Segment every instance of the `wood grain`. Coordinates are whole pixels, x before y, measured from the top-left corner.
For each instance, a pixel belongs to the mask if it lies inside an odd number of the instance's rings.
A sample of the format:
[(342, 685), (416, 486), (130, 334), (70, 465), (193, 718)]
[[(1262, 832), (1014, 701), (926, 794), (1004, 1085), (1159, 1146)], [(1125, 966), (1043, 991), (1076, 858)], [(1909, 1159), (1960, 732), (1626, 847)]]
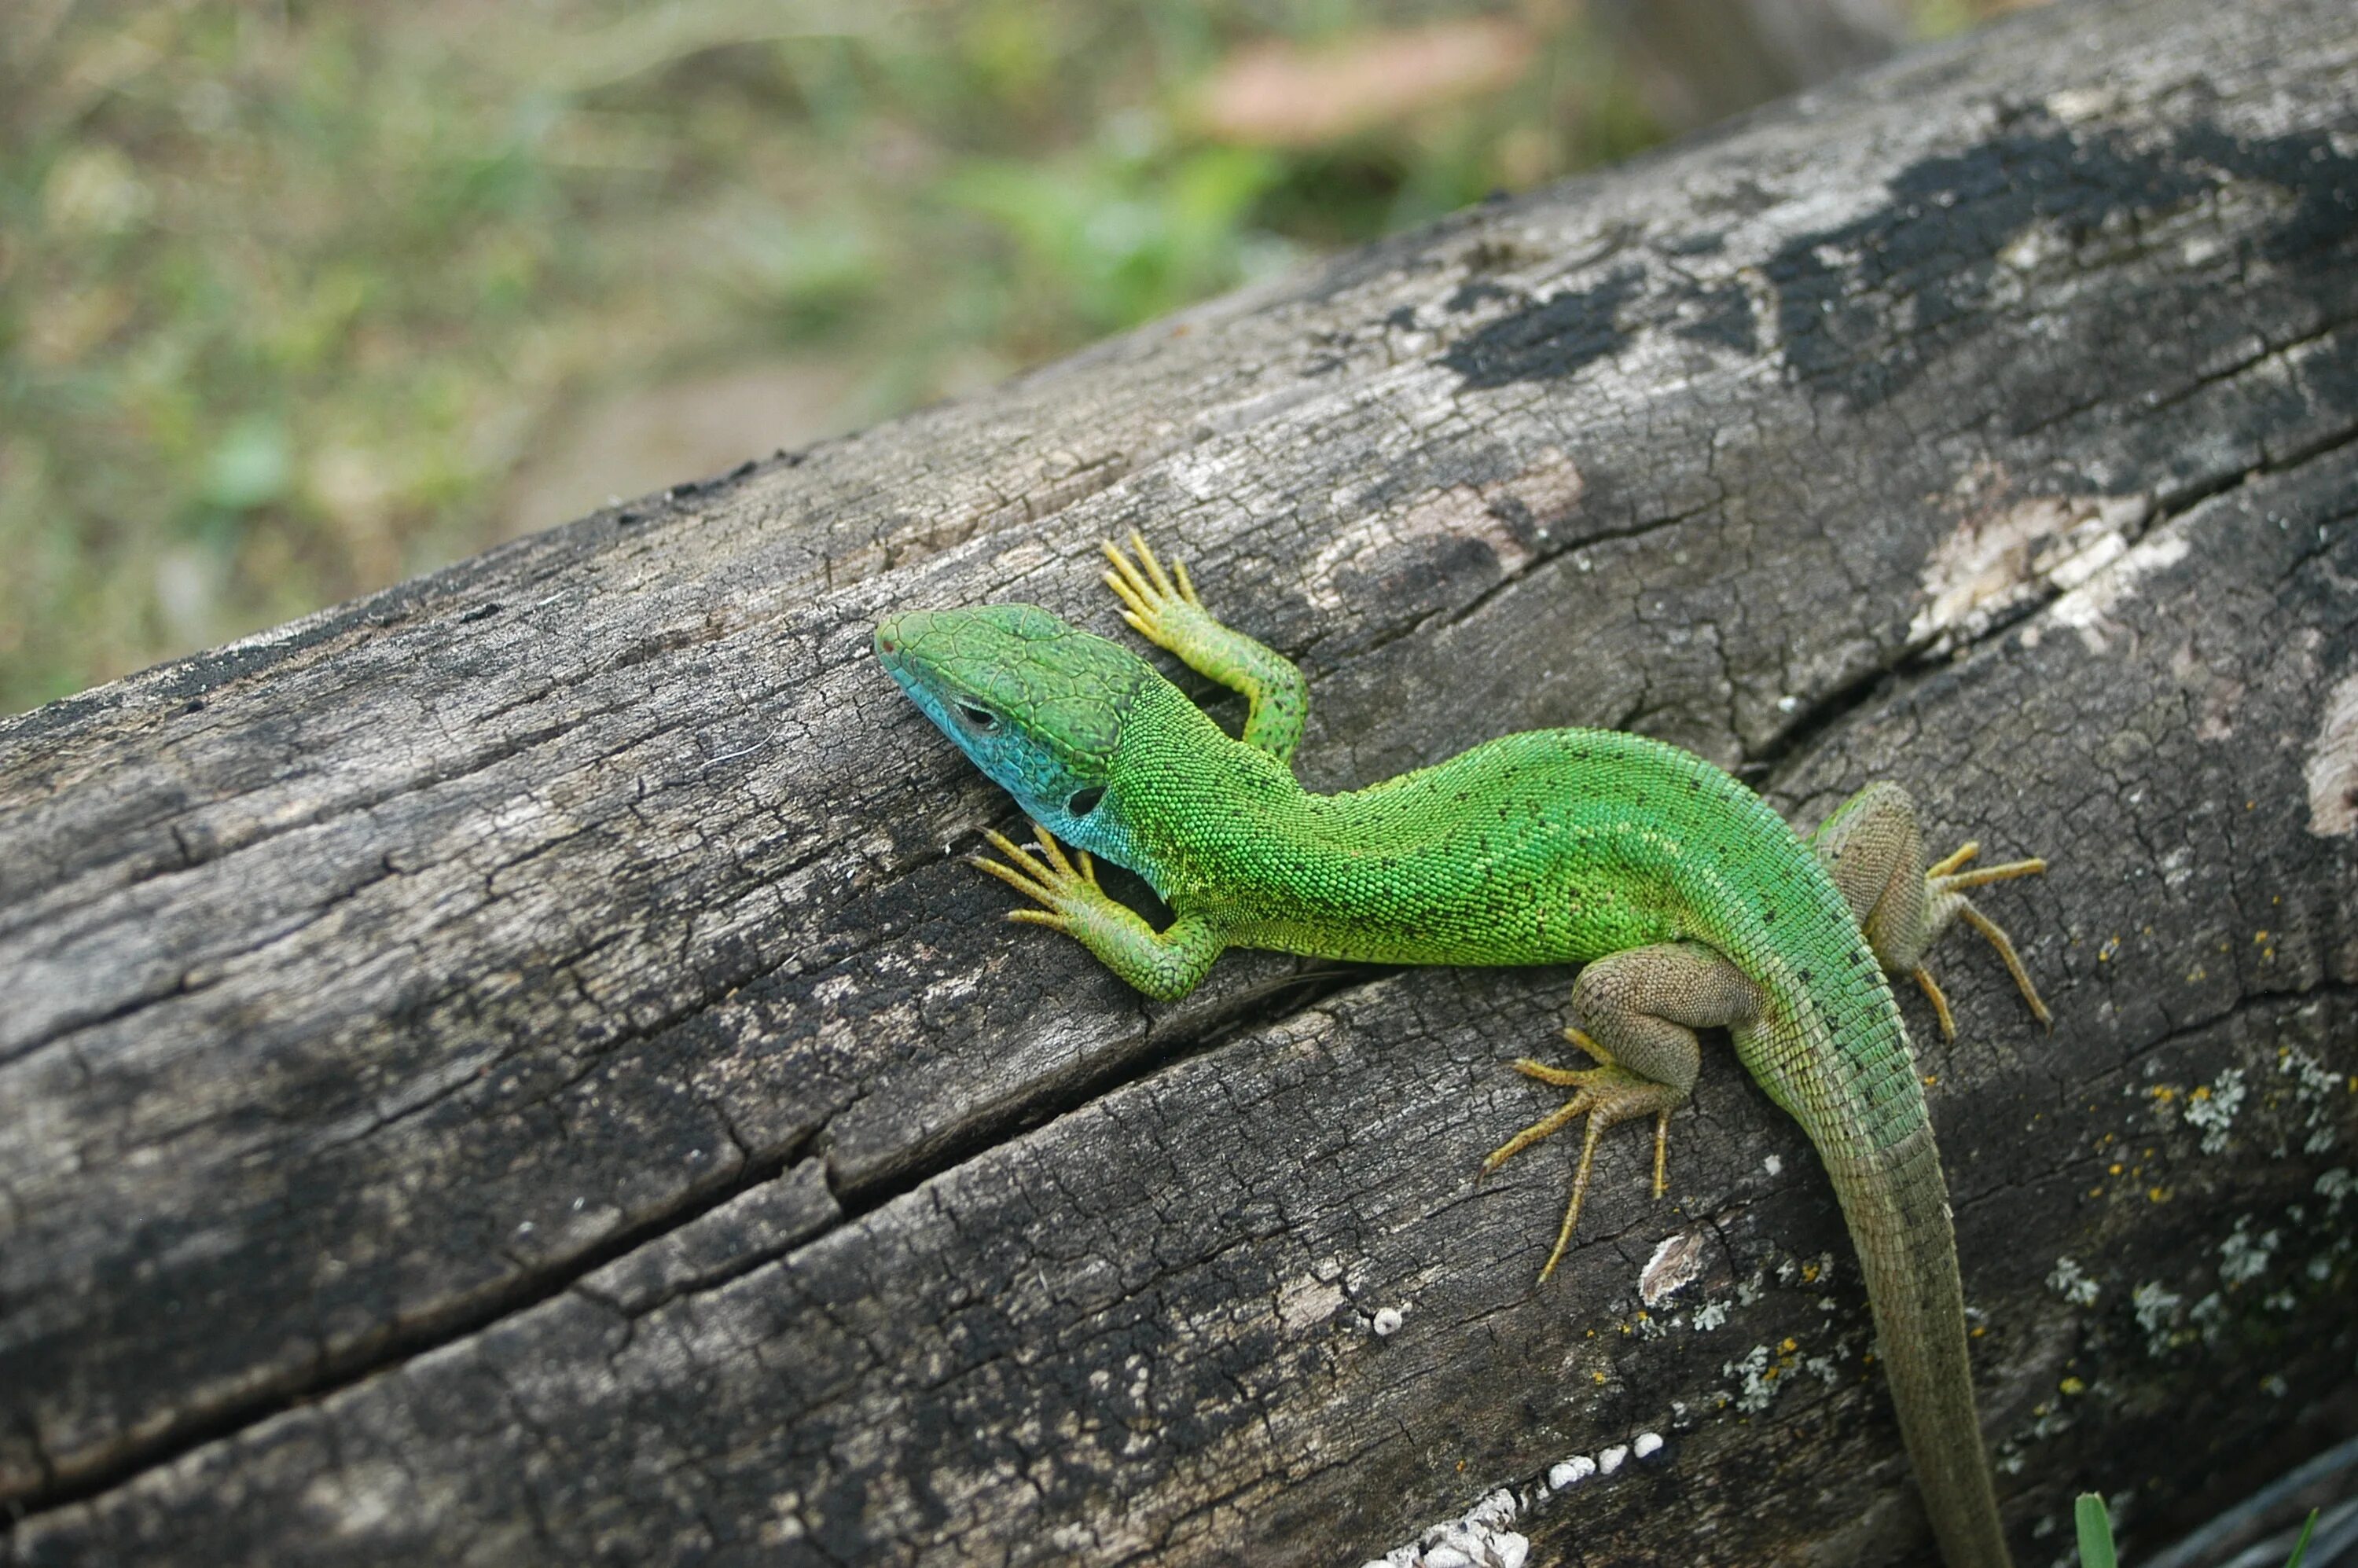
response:
[[(0, 1485), (19, 1563), (1357, 1563), (1509, 1487), (1539, 1561), (1920, 1562), (1925, 1550), (1833, 1202), (1800, 1136), (1719, 1053), (1671, 1144), (1671, 1198), (1650, 1200), (1642, 1137), (1613, 1141), (1565, 1271), (1533, 1287), (1562, 1202), (1567, 1151), (1544, 1151), (1476, 1188), (1479, 1155), (1548, 1104), (1504, 1062), (1557, 1048), (1565, 973), (1332, 970), (1236, 955), (1186, 1003), (1147, 1006), (1069, 944), (997, 921), (1008, 896), (944, 854), (1012, 814), (873, 666), (868, 630), (886, 608), (1025, 599), (1111, 632), (1094, 544), (1133, 525), (1189, 564), (1221, 612), (1303, 662), (1314, 686), (1303, 772), (1319, 788), (1368, 782), (1514, 728), (1585, 722), (1659, 734), (1737, 769), (1805, 824), (1871, 776), (1914, 791), (1937, 838), (2051, 857), (2053, 875), (1990, 892), (2059, 1015), (2045, 1035), (1969, 938), (1942, 951), (1959, 1041), (1906, 999), (1952, 1173), (1986, 1420), (2024, 1562), (2082, 1485), (2132, 1495), (2132, 1541), (2353, 1426), (2358, 1031), (2358, 25), (2342, 4), (2064, 5), (1786, 104), (1605, 175), (1498, 203), (1117, 340), (982, 396), (604, 513), (375, 596), (0, 725)], [(1654, 1456), (1541, 1498), (1550, 1465), (1650, 1432)], [(1700, 1275), (1649, 1309), (1639, 1276), (1661, 1242), (1686, 1237)]]

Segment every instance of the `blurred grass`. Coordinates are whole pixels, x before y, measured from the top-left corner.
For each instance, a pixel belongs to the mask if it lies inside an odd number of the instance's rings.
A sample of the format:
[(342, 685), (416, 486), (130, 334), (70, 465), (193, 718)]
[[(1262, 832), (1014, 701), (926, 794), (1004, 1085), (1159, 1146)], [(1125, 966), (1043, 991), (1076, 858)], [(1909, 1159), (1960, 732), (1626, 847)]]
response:
[[(651, 6), (604, 0), (439, 0), (367, 7), (237, 0), (8, 0), (0, 20), (0, 712), (12, 711), (456, 559), (510, 530), (515, 474), (590, 397), (754, 362), (824, 361), (841, 373), (838, 425), (861, 423), (961, 390), (1297, 260), (1638, 148), (1657, 134), (1605, 40), (1571, 0), (1385, 6), (1364, 0), (683, 0)], [(1455, 82), (1396, 79), (1446, 44), (1465, 58)]]

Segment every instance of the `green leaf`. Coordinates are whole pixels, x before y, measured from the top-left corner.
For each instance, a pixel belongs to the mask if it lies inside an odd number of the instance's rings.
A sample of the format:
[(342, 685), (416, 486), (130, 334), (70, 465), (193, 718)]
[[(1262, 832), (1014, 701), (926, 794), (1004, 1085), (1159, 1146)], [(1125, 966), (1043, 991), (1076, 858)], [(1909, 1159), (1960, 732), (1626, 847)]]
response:
[(2082, 1568), (2117, 1568), (2115, 1545), (2104, 1504), (2099, 1494), (2088, 1493), (2078, 1496), (2075, 1506), (2075, 1521)]
[(2319, 1517), (2319, 1510), (2313, 1509), (2305, 1522), (2302, 1530), (2288, 1561), (2287, 1568), (2299, 1568)]

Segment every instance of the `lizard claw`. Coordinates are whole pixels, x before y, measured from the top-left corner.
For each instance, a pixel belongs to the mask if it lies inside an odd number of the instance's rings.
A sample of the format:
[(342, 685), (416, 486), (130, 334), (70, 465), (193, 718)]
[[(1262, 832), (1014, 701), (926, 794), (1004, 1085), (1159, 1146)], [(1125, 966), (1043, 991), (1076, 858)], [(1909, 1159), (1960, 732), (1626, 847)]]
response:
[(977, 853), (964, 857), (966, 863), (1003, 881), (1044, 907), (1011, 909), (1005, 917), (1011, 921), (1043, 925), (1070, 935), (1077, 935), (1072, 918), (1078, 906), (1106, 896), (1098, 881), (1093, 862), (1087, 850), (1075, 850), (1078, 864), (1066, 856), (1052, 834), (1036, 824), (1033, 825), (1038, 855), (992, 828), (984, 828), (984, 836), (1007, 860), (1006, 864)]
[(1142, 636), (1164, 649), (1179, 653), (1175, 622), (1191, 610), (1200, 616), (1206, 612), (1184, 562), (1174, 559), (1169, 575), (1137, 530), (1131, 530), (1129, 538), (1130, 550), (1135, 554), (1134, 561), (1112, 540), (1100, 546), (1112, 568), (1102, 574), (1103, 580), (1123, 604), (1125, 621)]
[[(1977, 841), (1968, 841), (1949, 856), (1927, 869), (1925, 874), (1931, 904), (1941, 925), (1952, 917), (1963, 919), (1983, 935), (1996, 951), (2037, 1022), (2052, 1029), (2052, 1017), (2004, 929), (1980, 912), (1964, 895), (1965, 890), (2013, 878), (2044, 873), (2048, 868), (2045, 859), (2035, 858), (1984, 867), (1972, 872), (1960, 870), (1980, 852)], [(1954, 1039), (1954, 1024), (1944, 995), (1928, 969), (1919, 964), (1912, 974), (1935, 1010), (1944, 1041)]]
[(1525, 1057), (1511, 1064), (1515, 1071), (1547, 1084), (1573, 1087), (1575, 1092), (1554, 1112), (1521, 1130), (1485, 1158), (1476, 1179), (1487, 1176), (1511, 1157), (1585, 1116), (1587, 1119), (1566, 1212), (1554, 1246), (1538, 1278), (1541, 1283), (1550, 1278), (1567, 1249), (1585, 1203), (1598, 1139), (1606, 1129), (1620, 1121), (1652, 1113), (1656, 1119), (1653, 1193), (1659, 1198), (1666, 1189), (1667, 1135), (1671, 1113), (1685, 1098), (1681, 1092), (1617, 1065), (1576, 1029), (1566, 1033), (1606, 1065), (1589, 1069), (1562, 1069)]

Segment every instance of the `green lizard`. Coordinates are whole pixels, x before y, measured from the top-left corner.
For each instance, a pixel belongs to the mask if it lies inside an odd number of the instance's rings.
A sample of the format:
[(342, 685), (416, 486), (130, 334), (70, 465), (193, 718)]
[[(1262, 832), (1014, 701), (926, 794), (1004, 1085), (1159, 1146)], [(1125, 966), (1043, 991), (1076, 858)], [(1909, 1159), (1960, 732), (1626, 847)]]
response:
[[(1517, 1071), (1574, 1091), (1563, 1107), (1494, 1151), (1484, 1172), (1581, 1117), (1587, 1122), (1563, 1227), (1541, 1278), (1552, 1271), (1576, 1227), (1600, 1131), (1632, 1117), (1655, 1119), (1654, 1194), (1661, 1195), (1668, 1119), (1690, 1096), (1699, 1070), (1698, 1029), (1725, 1027), (1747, 1070), (1804, 1129), (1827, 1167), (1862, 1262), (1902, 1433), (1949, 1568), (1990, 1568), (2008, 1563), (1974, 1405), (1952, 1219), (1926, 1104), (1886, 972), (1914, 976), (1952, 1033), (1949, 1011), (1921, 957), (1951, 922), (1963, 917), (1994, 944), (2037, 1018), (2050, 1018), (2004, 933), (1965, 900), (1967, 888), (2045, 870), (2037, 859), (1963, 872), (1974, 844), (1928, 868), (1909, 796), (1887, 782), (1860, 790), (1804, 845), (1758, 795), (1722, 770), (1669, 744), (1612, 730), (1557, 730), (1506, 735), (1434, 766), (1334, 796), (1305, 792), (1288, 765), (1305, 723), (1307, 683), (1297, 666), (1206, 612), (1182, 563), (1172, 577), (1133, 533), (1134, 560), (1109, 543), (1107, 580), (1138, 633), (1249, 701), (1241, 739), (1233, 739), (1140, 656), (1025, 604), (898, 613), (875, 629), (878, 657), (915, 704), (1033, 818), (1038, 854), (989, 832), (1004, 860), (971, 860), (1036, 903), (1008, 916), (1068, 933), (1141, 992), (1166, 1000), (1189, 993), (1228, 945), (1393, 964), (1579, 964), (1567, 1036), (1599, 1065), (1569, 1071), (1523, 1058)], [(1098, 886), (1092, 854), (1136, 871), (1175, 916), (1161, 933)]]

